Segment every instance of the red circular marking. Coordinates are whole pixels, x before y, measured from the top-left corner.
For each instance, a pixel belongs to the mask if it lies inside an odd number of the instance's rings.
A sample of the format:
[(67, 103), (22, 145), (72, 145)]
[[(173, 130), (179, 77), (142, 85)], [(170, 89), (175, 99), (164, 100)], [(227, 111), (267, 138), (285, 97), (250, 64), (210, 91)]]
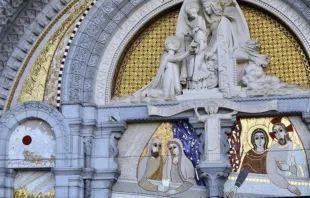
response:
[(31, 144), (32, 140), (31, 136), (27, 135), (28, 136), (24, 136), (22, 140), (22, 141), (24, 145), (28, 145)]

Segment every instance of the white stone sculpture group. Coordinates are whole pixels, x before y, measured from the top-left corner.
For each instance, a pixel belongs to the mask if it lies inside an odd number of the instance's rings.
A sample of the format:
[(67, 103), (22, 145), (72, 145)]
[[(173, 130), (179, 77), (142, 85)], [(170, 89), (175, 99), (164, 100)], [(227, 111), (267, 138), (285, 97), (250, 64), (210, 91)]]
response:
[(269, 60), (268, 56), (259, 54), (258, 50), (260, 45), (259, 41), (251, 40), (249, 30), (244, 16), (240, 8), (235, 0), (185, 0), (182, 6), (179, 16), (177, 26), (176, 35), (168, 37), (165, 42), (165, 50), (162, 55), (159, 70), (154, 79), (146, 86), (129, 97), (119, 98), (114, 98), (118, 101), (129, 101), (131, 102), (140, 101), (181, 100), (194, 99), (248, 97), (278, 95), (303, 94), (309, 93), (309, 89), (302, 87), (281, 82), (278, 77), (264, 74), (263, 68), (269, 66)]

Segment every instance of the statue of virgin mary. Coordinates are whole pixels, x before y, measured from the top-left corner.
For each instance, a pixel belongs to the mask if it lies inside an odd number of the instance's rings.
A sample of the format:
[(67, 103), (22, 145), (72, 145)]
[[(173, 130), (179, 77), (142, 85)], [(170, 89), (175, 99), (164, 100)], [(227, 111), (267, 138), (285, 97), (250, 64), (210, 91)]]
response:
[[(190, 43), (196, 38), (187, 36), (189, 32), (193, 32), (192, 27), (188, 23), (189, 5), (199, 5), (200, 7), (198, 14), (202, 16), (209, 33), (205, 39), (206, 41), (206, 47), (199, 49), (204, 51), (197, 52), (194, 58), (196, 63), (193, 70), (190, 63), (193, 61), (184, 61), (181, 68), (180, 80), (185, 84), (200, 83), (196, 80), (204, 81), (202, 80), (209, 77), (207, 76), (203, 76), (205, 72), (204, 64), (199, 61), (206, 61), (211, 57), (215, 55), (217, 59), (218, 77), (219, 82), (218, 86), (220, 91), (224, 93), (224, 97), (236, 97), (241, 90), (242, 89), (238, 85), (244, 74), (244, 68), (250, 61), (261, 67), (267, 67), (269, 63), (268, 56), (258, 54), (259, 42), (251, 40), (247, 24), (240, 8), (235, 1), (213, 0), (185, 0), (181, 9), (178, 21), (176, 35), (185, 39), (181, 46), (181, 50)], [(199, 58), (202, 52), (206, 56), (204, 60)], [(190, 90), (192, 87), (197, 88), (197, 86), (187, 86)], [(234, 74), (239, 77), (231, 78), (231, 77)], [(201, 77), (197, 79), (191, 77), (199, 76)]]

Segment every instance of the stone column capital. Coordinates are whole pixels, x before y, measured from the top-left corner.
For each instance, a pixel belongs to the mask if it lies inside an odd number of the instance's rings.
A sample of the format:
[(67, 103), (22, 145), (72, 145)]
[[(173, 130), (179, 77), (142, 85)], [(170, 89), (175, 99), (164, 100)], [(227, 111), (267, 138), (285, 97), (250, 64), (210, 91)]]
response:
[(224, 195), (223, 190), (224, 192), (224, 185), (227, 180), (229, 175), (231, 171), (231, 167), (224, 163), (202, 163), (196, 168), (199, 170), (200, 176), (206, 182), (208, 194), (208, 197), (223, 197)]

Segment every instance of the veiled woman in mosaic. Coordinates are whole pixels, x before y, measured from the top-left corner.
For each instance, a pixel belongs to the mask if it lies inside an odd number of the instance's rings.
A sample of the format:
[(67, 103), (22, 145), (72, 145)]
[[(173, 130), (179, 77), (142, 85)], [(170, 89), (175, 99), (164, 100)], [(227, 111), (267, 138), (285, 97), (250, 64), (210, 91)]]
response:
[(249, 173), (262, 174), (266, 174), (266, 161), (268, 145), (269, 141), (267, 133), (264, 129), (259, 128), (255, 130), (254, 131), (251, 136), (251, 143), (253, 147), (251, 150), (246, 153), (241, 166), (239, 175), (238, 176), (235, 184), (233, 188), (228, 195), (229, 198), (230, 198), (234, 197), (237, 191), (245, 181)]

